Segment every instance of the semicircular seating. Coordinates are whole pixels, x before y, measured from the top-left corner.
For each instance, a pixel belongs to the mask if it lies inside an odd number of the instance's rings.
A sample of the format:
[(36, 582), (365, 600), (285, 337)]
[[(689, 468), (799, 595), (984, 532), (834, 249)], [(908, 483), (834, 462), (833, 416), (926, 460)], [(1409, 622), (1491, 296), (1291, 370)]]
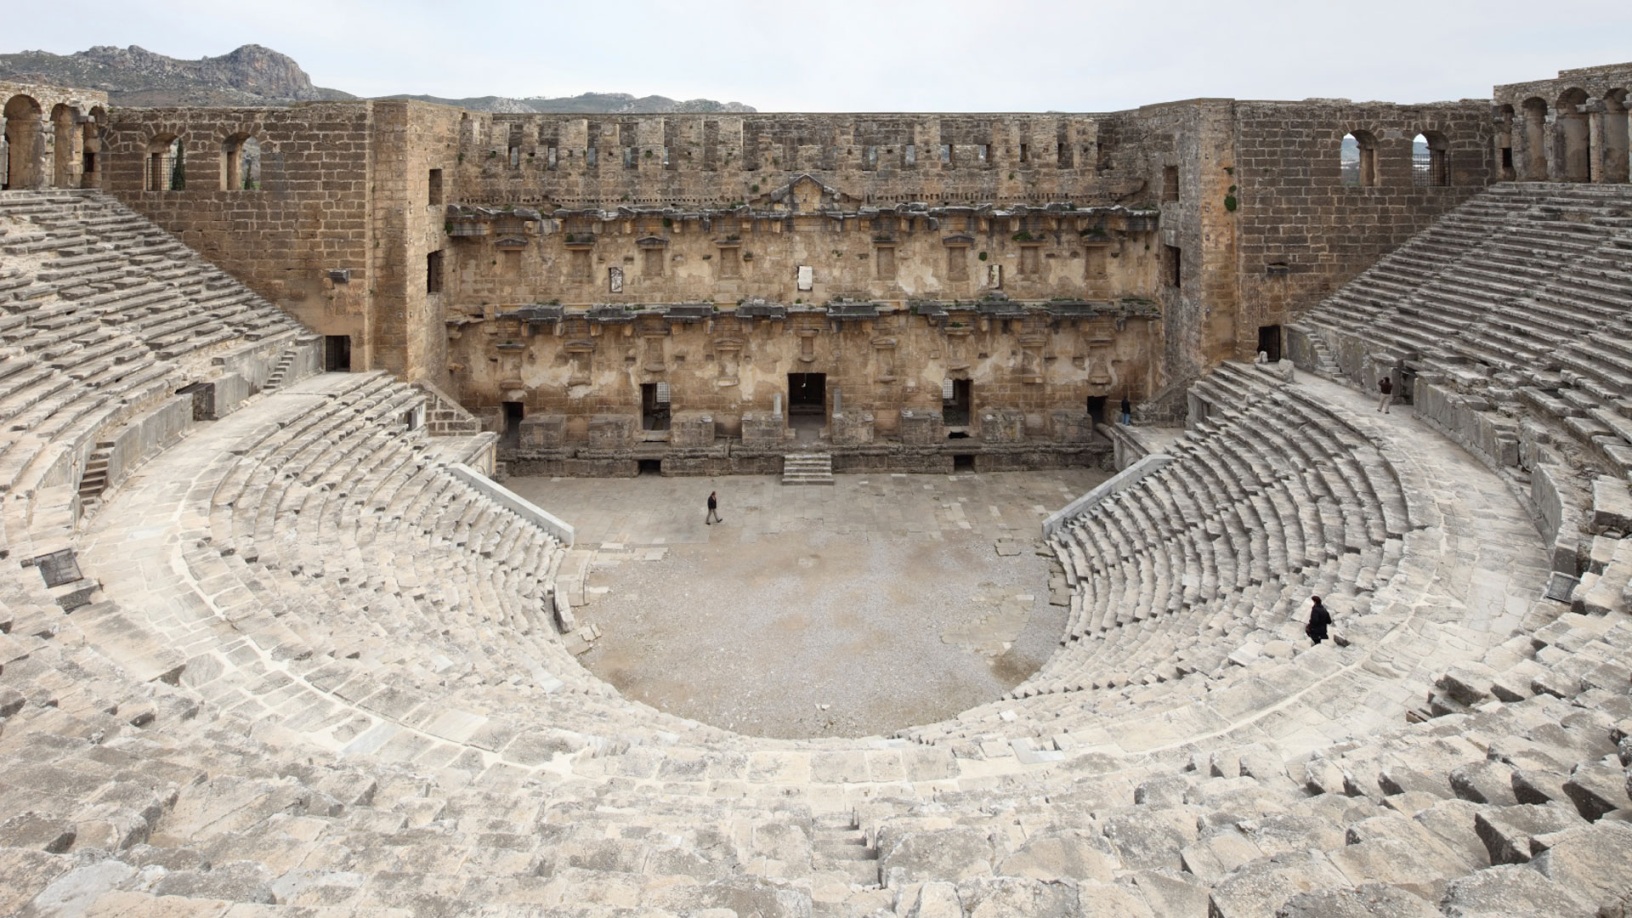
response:
[[(0, 283), (0, 404), (33, 433), (7, 447), (0, 627), (0, 913), (273, 914), (1081, 914), (1168, 915), (1590, 913), (1627, 905), (1629, 654), (1622, 551), (1610, 488), (1576, 483), (1574, 528), (1586, 562), (1570, 602), (1543, 598), (1558, 545), (1536, 537), (1517, 469), (1503, 481), (1421, 426), (1372, 412), (1369, 397), (1320, 378), (1288, 383), (1230, 364), (1196, 384), (1197, 420), (1164, 465), (1076, 515), (1049, 542), (1074, 593), (1060, 652), (1007, 697), (894, 737), (794, 741), (744, 737), (632, 704), (578, 666), (551, 612), (560, 541), (470, 486), (453, 468), (482, 438), (432, 438), (417, 421), (426, 394), (380, 374), (322, 375), (250, 394), (238, 411), (173, 432), (151, 417), (188, 385), (225, 379), (213, 358), (229, 355), (260, 385), (296, 361), (298, 330), (114, 203), (93, 194), (0, 193), (0, 243), (20, 259)], [(1362, 342), (1322, 344), (1339, 358), (1430, 341), (1556, 354), (1467, 304), (1552, 263), (1539, 254), (1430, 285), (1439, 265), (1486, 247), (1596, 252), (1531, 189), (1495, 188), (1400, 251), (1406, 256), (1316, 312), (1309, 327), (1332, 336), (1344, 304), (1403, 290), (1443, 313)], [(1610, 461), (1617, 325), (1629, 301), (1598, 279), (1606, 319), (1506, 397), (1492, 367), (1482, 412), (1565, 404), (1524, 447)], [(154, 443), (96, 498), (80, 499), (90, 456), (137, 424)], [(1309, 594), (1331, 597), (1338, 639), (1311, 649), (1300, 632)], [(149, 397), (121, 390), (121, 355), (163, 380)]]

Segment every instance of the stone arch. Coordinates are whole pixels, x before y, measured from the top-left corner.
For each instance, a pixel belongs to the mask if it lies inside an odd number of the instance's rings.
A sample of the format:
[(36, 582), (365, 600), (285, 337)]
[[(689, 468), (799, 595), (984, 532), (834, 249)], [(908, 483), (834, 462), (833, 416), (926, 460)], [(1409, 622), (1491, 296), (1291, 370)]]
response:
[(91, 109), (88, 117), (82, 124), (80, 145), (81, 159), (80, 186), (84, 188), (99, 188), (101, 184), (101, 160), (103, 133), (103, 126), (107, 120), (106, 111), (98, 105)]
[(1627, 102), (1628, 90), (1623, 88), (1608, 91), (1603, 98), (1603, 122), (1602, 181), (1609, 183), (1627, 183), (1632, 177), (1632, 162), (1629, 158), (1629, 152), (1632, 148), (1632, 140), (1629, 136), (1629, 123)]
[(1587, 96), (1583, 89), (1572, 87), (1561, 94), (1558, 100), (1556, 121), (1557, 129), (1556, 148), (1559, 152), (1562, 168), (1558, 170), (1559, 177), (1566, 182), (1591, 182), (1592, 148), (1588, 115), (1586, 111)]
[(251, 132), (240, 132), (229, 135), (221, 143), (221, 189), (228, 191), (258, 191), (261, 186), (261, 141)]
[(1498, 181), (1513, 181), (1516, 177), (1513, 133), (1517, 116), (1512, 104), (1503, 104), (1496, 108), (1496, 133), (1495, 137), (1498, 173)]
[(75, 183), (73, 175), (77, 158), (75, 150), (79, 140), (74, 129), (79, 114), (77, 110), (65, 103), (60, 103), (53, 107), (51, 118), (52, 186), (62, 188), (72, 187)]
[(42, 123), (43, 112), (40, 103), (30, 96), (19, 94), (10, 98), (4, 105), (5, 176), (0, 188), (11, 189), (38, 188), (43, 182), (44, 137)]
[(1549, 111), (1549, 103), (1538, 97), (1531, 97), (1521, 104), (1524, 122), (1522, 136), (1524, 142), (1523, 155), (1520, 161), (1523, 165), (1517, 178), (1526, 181), (1546, 181), (1549, 177), (1546, 138), (1546, 123)]
[(1339, 158), (1342, 184), (1351, 187), (1374, 187), (1378, 185), (1377, 146), (1375, 137), (1370, 131), (1355, 129), (1345, 134), (1341, 141)]
[(1442, 133), (1430, 130), (1418, 132), (1413, 139), (1412, 152), (1412, 170), (1413, 184), (1420, 187), (1443, 187), (1451, 184), (1448, 154), (1448, 142)]
[(167, 191), (176, 189), (176, 179), (181, 176), (184, 187), (184, 166), (179, 160), (181, 153), (181, 143), (177, 135), (172, 133), (159, 133), (150, 139), (147, 146), (144, 170), (144, 189), (148, 191)]

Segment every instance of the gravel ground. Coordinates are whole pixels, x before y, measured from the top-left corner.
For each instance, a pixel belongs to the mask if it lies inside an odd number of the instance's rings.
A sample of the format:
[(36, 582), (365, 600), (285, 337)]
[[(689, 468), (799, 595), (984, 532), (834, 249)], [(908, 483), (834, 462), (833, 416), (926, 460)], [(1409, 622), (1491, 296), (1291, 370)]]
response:
[[(580, 661), (629, 697), (676, 714), (751, 735), (793, 738), (882, 734), (941, 719), (998, 697), (1038, 668), (1057, 647), (1067, 609), (1050, 603), (1050, 561), (1038, 554), (1040, 518), (1107, 476), (1087, 469), (1049, 472), (945, 476), (840, 476), (834, 488), (787, 488), (768, 478), (666, 479), (656, 477), (610, 482), (512, 478), (508, 485), (580, 526), (577, 551), (593, 551), (580, 621), (598, 625), (603, 635)], [(700, 498), (720, 489), (725, 524), (704, 527)]]

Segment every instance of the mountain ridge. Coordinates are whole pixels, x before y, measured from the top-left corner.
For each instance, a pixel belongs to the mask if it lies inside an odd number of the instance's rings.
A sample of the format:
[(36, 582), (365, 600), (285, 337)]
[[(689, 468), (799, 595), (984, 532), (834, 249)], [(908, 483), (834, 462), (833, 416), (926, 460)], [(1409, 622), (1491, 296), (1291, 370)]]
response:
[[(130, 107), (213, 106), (281, 106), (299, 102), (352, 100), (360, 98), (344, 91), (316, 86), (293, 58), (258, 44), (246, 44), (224, 55), (191, 60), (174, 58), (134, 45), (123, 48), (102, 45), (66, 55), (37, 50), (0, 54), (0, 80), (84, 87), (107, 92), (111, 104)], [(679, 112), (755, 112), (755, 108), (735, 102), (718, 102), (706, 99), (676, 100), (664, 96), (590, 92), (568, 97), (514, 97), (494, 95), (458, 99), (404, 93), (378, 97), (382, 99), (410, 99), (486, 112), (519, 113), (645, 114)]]

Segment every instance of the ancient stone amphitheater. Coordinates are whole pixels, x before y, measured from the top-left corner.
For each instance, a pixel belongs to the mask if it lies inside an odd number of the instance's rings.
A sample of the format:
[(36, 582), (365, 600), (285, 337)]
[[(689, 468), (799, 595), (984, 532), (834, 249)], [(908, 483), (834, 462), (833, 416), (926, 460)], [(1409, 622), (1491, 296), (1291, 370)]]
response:
[[(1632, 915), (1632, 620), (1627, 617), (1632, 548), (1632, 187), (1500, 183), (1469, 199), (1303, 316), (1288, 332), (1299, 370), (1225, 362), (1190, 389), (1187, 430), (1048, 522), (1047, 537), (1073, 590), (1069, 628), (1052, 660), (1004, 699), (891, 737), (794, 741), (745, 738), (631, 703), (578, 666), (548, 609), (570, 532), (470, 467), (493, 439), (444, 397), (381, 373), (322, 373), (311, 334), (123, 204), (95, 190), (0, 193), (0, 495), (0, 764), (0, 913), (31, 915), (1215, 915)], [(1410, 405), (1382, 415), (1370, 393), (1378, 372), (1411, 353)], [(1301, 626), (1310, 594), (1324, 595), (1337, 616), (1336, 640), (1309, 648)]]

